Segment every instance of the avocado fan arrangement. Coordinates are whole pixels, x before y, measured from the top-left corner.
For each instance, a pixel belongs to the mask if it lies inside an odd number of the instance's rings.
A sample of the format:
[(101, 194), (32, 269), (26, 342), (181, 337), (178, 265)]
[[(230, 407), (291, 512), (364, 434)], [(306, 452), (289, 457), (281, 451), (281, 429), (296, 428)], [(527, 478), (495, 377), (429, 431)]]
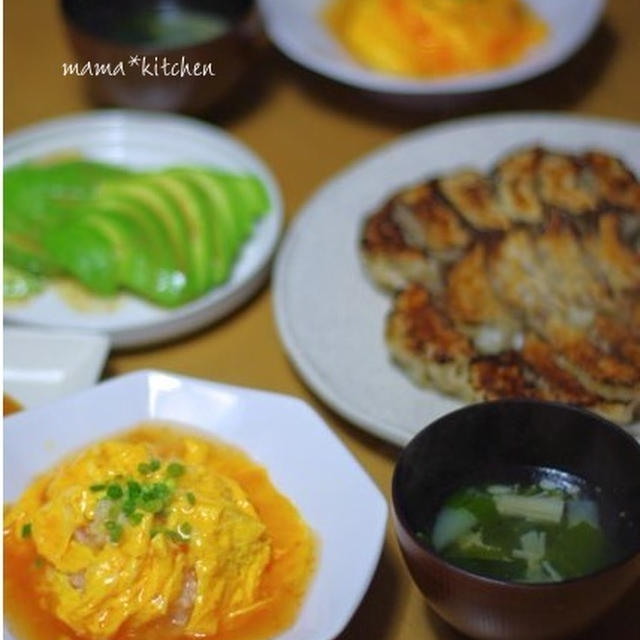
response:
[(44, 164), (21, 164), (5, 169), (4, 176), (4, 300), (22, 299), (41, 292), (53, 278), (71, 277), (98, 296), (112, 296), (124, 290), (163, 307), (172, 308), (193, 300), (227, 281), (241, 249), (251, 234), (255, 223), (269, 210), (269, 199), (263, 183), (252, 174), (238, 174), (205, 167), (173, 167), (152, 171), (134, 171), (122, 167), (81, 159), (66, 159)]

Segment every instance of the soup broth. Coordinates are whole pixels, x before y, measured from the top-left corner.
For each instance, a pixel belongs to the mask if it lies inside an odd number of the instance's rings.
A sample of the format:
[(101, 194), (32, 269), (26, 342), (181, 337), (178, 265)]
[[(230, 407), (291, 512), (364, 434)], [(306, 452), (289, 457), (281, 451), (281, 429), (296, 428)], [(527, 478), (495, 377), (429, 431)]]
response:
[(614, 547), (603, 528), (599, 504), (595, 497), (588, 495), (582, 487), (568, 483), (559, 484), (544, 479), (534, 483), (490, 484), (468, 485), (456, 491), (447, 498), (430, 528), (420, 533), (419, 537), (432, 547), (441, 557), (460, 568), (492, 578), (533, 583), (557, 582), (582, 576), (601, 569), (614, 559)]

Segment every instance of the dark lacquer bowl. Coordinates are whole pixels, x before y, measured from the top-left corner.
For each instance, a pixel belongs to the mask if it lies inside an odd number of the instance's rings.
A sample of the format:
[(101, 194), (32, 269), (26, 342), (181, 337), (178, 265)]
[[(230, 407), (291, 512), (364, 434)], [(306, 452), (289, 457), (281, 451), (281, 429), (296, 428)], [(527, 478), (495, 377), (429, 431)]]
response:
[(91, 97), (97, 104), (202, 114), (228, 96), (251, 65), (255, 52), (255, 42), (258, 29), (257, 13), (252, 0), (61, 0), (61, 7), (76, 57), (71, 63), (77, 63), (77, 73), (85, 78)]
[[(401, 550), (412, 576), (434, 610), (458, 630), (476, 638), (522, 640), (569, 637), (586, 627), (609, 608), (640, 576), (640, 445), (619, 427), (585, 411), (561, 405), (522, 400), (510, 400), (469, 406), (441, 418), (421, 431), (403, 450), (394, 472), (392, 490), (394, 523)], [(444, 561), (415, 532), (428, 530), (444, 501), (456, 488), (488, 482), (536, 481), (535, 476), (542, 468), (549, 473), (576, 477), (601, 496), (600, 509), (601, 524), (614, 543), (616, 557), (603, 569), (580, 578), (554, 583), (536, 585), (496, 580), (468, 572)]]

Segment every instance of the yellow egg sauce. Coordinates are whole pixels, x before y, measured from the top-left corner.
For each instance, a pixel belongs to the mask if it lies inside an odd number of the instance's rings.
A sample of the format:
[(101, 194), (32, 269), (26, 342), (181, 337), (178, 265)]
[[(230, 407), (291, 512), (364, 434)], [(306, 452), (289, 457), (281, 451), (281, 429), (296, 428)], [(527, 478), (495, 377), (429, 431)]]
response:
[(313, 571), (315, 553), (313, 536), (293, 504), (272, 485), (265, 470), (236, 448), (166, 424), (145, 423), (126, 433), (84, 449), (34, 481), (15, 504), (5, 508), (4, 541), (4, 611), (15, 636), (24, 640), (145, 640), (172, 639), (259, 640), (273, 636), (294, 622)]
[(350, 53), (364, 65), (386, 73), (408, 76), (434, 78), (499, 69), (517, 63), (548, 37), (548, 26), (521, 0), (331, 0), (323, 16), (329, 28)]

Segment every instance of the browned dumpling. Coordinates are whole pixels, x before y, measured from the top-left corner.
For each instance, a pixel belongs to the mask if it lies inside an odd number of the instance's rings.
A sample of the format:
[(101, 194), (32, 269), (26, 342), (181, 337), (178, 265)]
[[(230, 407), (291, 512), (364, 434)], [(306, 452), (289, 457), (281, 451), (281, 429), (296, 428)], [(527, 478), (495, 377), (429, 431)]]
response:
[(514, 151), (500, 160), (487, 175), (468, 168), (400, 190), (364, 221), (360, 252), (373, 280), (396, 294), (387, 322), (386, 341), (393, 358), (415, 382), (472, 401), (518, 396), (565, 402), (588, 408), (621, 423), (630, 423), (640, 410), (640, 183), (622, 161), (599, 150), (575, 155), (534, 147)]

